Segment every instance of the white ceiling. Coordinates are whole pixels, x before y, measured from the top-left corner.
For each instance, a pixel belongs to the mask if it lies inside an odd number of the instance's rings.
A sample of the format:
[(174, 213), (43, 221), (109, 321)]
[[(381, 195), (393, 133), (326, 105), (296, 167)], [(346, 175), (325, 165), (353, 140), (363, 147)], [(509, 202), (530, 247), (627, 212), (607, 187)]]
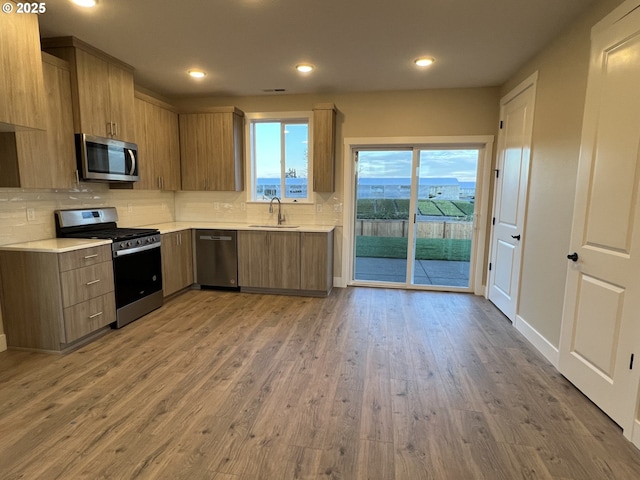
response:
[[(46, 37), (72, 35), (136, 67), (136, 83), (167, 96), (206, 95), (264, 95), (264, 89), (285, 88), (287, 93), (313, 93), (499, 86), (528, 59), (558, 34), (595, 0), (172, 0), (99, 0), (98, 6), (91, 10), (82, 9), (65, 0), (46, 0), (47, 12), (40, 17), (41, 36)], [(426, 69), (419, 69), (413, 65), (414, 58), (426, 55), (436, 57), (436, 64)], [(187, 77), (186, 70), (195, 67), (207, 70), (208, 76), (198, 82)], [(293, 69), (300, 62), (310, 62), (317, 67), (311, 74), (301, 75)]]

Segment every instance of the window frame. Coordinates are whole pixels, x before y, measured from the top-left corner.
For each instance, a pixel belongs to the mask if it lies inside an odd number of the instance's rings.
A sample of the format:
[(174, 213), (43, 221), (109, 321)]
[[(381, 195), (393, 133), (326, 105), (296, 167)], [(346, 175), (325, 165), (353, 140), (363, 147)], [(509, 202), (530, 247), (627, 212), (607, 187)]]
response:
[[(255, 193), (257, 185), (254, 144), (254, 130), (253, 125), (257, 122), (267, 122), (271, 121), (285, 123), (288, 121), (299, 120), (303, 123), (307, 123), (308, 128), (307, 149), (307, 199), (283, 198), (279, 198), (283, 203), (292, 204), (314, 204), (313, 189), (313, 111), (289, 111), (287, 112), (263, 112), (245, 113), (245, 152), (247, 152), (245, 159), (245, 184), (248, 185), (246, 202), (263, 204), (270, 202), (267, 200), (263, 200), (256, 197)], [(281, 174), (280, 181), (282, 185), (284, 171), (281, 167)]]

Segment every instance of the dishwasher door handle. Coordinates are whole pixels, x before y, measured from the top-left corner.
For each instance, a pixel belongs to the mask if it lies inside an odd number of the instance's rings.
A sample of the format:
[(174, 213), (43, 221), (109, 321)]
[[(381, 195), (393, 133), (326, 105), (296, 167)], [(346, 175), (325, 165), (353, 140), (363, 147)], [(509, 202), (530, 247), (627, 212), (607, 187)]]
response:
[(234, 239), (230, 236), (220, 236), (206, 235), (203, 235), (199, 236), (200, 241), (201, 240), (218, 241), (230, 241)]

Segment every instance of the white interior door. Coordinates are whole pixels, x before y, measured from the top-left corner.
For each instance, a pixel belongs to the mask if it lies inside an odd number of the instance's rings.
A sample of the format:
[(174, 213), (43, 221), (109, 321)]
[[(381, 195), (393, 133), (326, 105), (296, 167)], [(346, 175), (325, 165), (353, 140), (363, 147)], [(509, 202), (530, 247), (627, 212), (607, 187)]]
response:
[(526, 205), (536, 82), (536, 74), (528, 79), (501, 100), (501, 127), (498, 141), (496, 190), (494, 204), (490, 267), (488, 285), (488, 297), (513, 323), (517, 308)]
[(636, 10), (605, 29), (595, 27), (592, 36), (592, 56), (588, 82), (572, 231), (571, 252), (578, 255), (569, 262), (560, 349), (560, 371), (625, 430), (629, 437), (635, 419), (638, 384), (638, 368), (632, 369), (632, 355), (640, 345), (640, 231), (640, 200), (638, 194), (640, 169), (640, 10)]

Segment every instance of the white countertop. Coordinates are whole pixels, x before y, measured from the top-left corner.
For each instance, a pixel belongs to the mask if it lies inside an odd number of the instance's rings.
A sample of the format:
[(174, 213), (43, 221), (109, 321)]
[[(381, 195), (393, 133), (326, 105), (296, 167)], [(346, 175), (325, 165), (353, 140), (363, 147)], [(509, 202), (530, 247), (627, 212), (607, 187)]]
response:
[(50, 253), (62, 253), (96, 246), (112, 244), (112, 240), (98, 239), (86, 239), (64, 238), (54, 238), (52, 239), (47, 239), (20, 243), (4, 245), (0, 246), (0, 250), (5, 251), (24, 251)]
[(335, 226), (313, 225), (309, 225), (289, 226), (285, 224), (280, 227), (273, 225), (256, 226), (257, 224), (205, 222), (195, 222), (173, 222), (157, 224), (144, 225), (143, 228), (156, 228), (162, 234), (191, 229), (207, 229), (230, 230), (261, 230), (276, 231), (299, 232), (306, 232), (327, 233), (334, 230)]
[[(279, 227), (275, 225), (267, 225), (258, 227), (254, 224), (199, 222), (173, 222), (140, 226), (140, 228), (156, 228), (162, 234), (192, 229), (246, 230), (284, 231), (289, 232), (304, 232), (327, 233), (333, 231), (335, 226), (310, 225), (290, 226)], [(112, 240), (98, 239), (53, 238), (27, 242), (4, 245), (0, 245), (0, 251), (24, 251), (50, 253), (62, 253), (96, 246), (112, 244)]]

